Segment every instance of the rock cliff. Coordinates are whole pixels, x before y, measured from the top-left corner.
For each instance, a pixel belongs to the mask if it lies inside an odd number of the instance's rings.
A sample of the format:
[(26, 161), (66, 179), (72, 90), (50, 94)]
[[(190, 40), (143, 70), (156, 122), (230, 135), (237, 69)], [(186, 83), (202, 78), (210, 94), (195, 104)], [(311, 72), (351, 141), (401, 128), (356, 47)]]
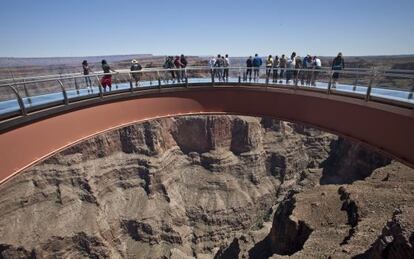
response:
[[(190, 116), (156, 120), (104, 133), (61, 152), (18, 175), (0, 187), (0, 258), (259, 258), (291, 256), (304, 257), (373, 255), (382, 251), (375, 242), (385, 225), (397, 207), (412, 204), (413, 189), (410, 182), (413, 172), (398, 163), (391, 163), (388, 159), (328, 133), (294, 124), (271, 119), (236, 116)], [(395, 185), (400, 189), (389, 196), (382, 190), (394, 190)], [(388, 180), (377, 178), (387, 173)]]

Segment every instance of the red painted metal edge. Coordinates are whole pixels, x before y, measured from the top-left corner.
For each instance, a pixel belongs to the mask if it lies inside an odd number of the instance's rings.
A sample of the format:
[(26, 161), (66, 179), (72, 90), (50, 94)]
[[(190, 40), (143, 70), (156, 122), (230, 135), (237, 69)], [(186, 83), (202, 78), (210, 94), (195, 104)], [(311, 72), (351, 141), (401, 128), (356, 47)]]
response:
[(242, 87), (208, 87), (202, 88), (154, 93), (127, 100), (121, 100), (78, 109), (54, 116), (11, 130), (0, 135), (0, 184), (14, 175), (48, 157), (72, 145), (103, 132), (135, 123), (157, 118), (181, 115), (202, 114), (234, 114), (271, 117), (309, 125), (368, 144), (405, 163), (410, 166), (414, 166), (414, 139), (412, 135), (414, 131), (414, 112), (410, 109), (356, 99), (351, 97), (328, 95), (324, 93), (320, 93), (298, 90), (265, 89)]

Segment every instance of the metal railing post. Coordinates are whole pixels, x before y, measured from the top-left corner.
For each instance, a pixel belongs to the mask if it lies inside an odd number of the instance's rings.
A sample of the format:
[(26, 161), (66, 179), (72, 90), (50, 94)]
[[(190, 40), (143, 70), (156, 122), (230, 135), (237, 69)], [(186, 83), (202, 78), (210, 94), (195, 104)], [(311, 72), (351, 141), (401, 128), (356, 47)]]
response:
[(211, 81), (213, 87), (215, 85), (215, 81), (214, 76), (215, 72), (214, 68), (215, 67), (211, 68)]
[(77, 94), (79, 94), (80, 90), (79, 92), (79, 87), (77, 81), (75, 77), (73, 77), (75, 85), (76, 91), (77, 89)]
[(265, 79), (266, 88), (269, 84), (269, 83), (270, 69), (269, 72), (267, 66), (265, 70), (266, 74), (266, 81)]
[(331, 69), (329, 73), (330, 78), (328, 83), (328, 87), (327, 92), (329, 94), (331, 93), (332, 81), (333, 73)]
[(412, 99), (413, 98), (414, 90), (414, 79), (410, 80), (412, 81), (412, 85), (409, 95), (408, 94), (408, 99)]
[(116, 89), (118, 89), (118, 84), (119, 78), (118, 77), (118, 73), (116, 73), (113, 75)]
[(130, 90), (132, 93), (133, 89), (133, 85), (131, 73), (128, 73), (130, 86)]
[(161, 89), (161, 79), (159, 71), (157, 69), (157, 76), (158, 84), (158, 88)]
[(372, 88), (373, 81), (375, 80), (376, 74), (374, 70), (372, 70), (372, 74), (370, 80), (368, 84), (368, 86), (365, 98), (366, 101), (369, 101), (370, 99)]
[(299, 78), (301, 71), (302, 73), (304, 72), (300, 69), (297, 69), (297, 71), (295, 67), (292, 72), (293, 72), (294, 75), (296, 70), (296, 72), (297, 72), (293, 80), (294, 80), (294, 83), (296, 89), (298, 86)]
[(354, 82), (353, 89), (353, 91), (356, 91), (356, 88), (359, 81), (359, 73), (357, 70), (356, 78)]
[(27, 112), (22, 98), (15, 87), (11, 85), (8, 85), (12, 90), (13, 91), (17, 98), (17, 99), (20, 109), (22, 115), (25, 116), (27, 115)]
[(61, 88), (64, 99), (64, 104), (66, 105), (70, 104), (69, 103), (66, 91), (61, 80), (58, 79), (57, 81), (59, 84)]
[(102, 84), (98, 76), (96, 74), (95, 78), (96, 77), (98, 84), (98, 86), (100, 98), (103, 98), (103, 95)]
[(188, 89), (188, 76), (186, 67), (184, 69), (185, 81), (185, 85)]
[(32, 101), (30, 95), (28, 91), (27, 86), (25, 82), (25, 79), (23, 79), (23, 85), (25, 94), (29, 103), (33, 102)]

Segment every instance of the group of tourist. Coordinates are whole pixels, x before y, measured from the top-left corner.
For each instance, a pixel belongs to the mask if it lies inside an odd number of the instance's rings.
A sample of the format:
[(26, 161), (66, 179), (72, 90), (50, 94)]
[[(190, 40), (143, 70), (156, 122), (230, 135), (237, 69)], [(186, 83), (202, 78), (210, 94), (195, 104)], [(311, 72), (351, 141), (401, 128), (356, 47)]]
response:
[(211, 71), (213, 78), (216, 77), (221, 81), (228, 81), (229, 76), (229, 72), (230, 62), (228, 54), (224, 56), (218, 53), (217, 58), (214, 57), (209, 60), (209, 66), (211, 69)]
[[(303, 59), (296, 55), (295, 51), (287, 58), (283, 53), (282, 57), (269, 55), (265, 61), (266, 75), (266, 80), (272, 79), (272, 83), (282, 83), (282, 79), (286, 79), (286, 84), (289, 84), (292, 79), (296, 86), (299, 82), (303, 85), (316, 86), (316, 84), (322, 64), (321, 60), (316, 56), (307, 55)], [(182, 55), (180, 56), (170, 56), (166, 57), (163, 68), (168, 70), (164, 80), (168, 81), (170, 79), (179, 82), (184, 82), (186, 78), (186, 74), (185, 69), (188, 64), (186, 57)], [(228, 54), (224, 56), (220, 54), (209, 60), (209, 65), (212, 77), (224, 82), (228, 82), (230, 62)], [(250, 81), (258, 82), (260, 77), (260, 69), (263, 64), (262, 58), (256, 53), (254, 57), (250, 56), (246, 61), (247, 70), (243, 74), (243, 81)], [(102, 60), (102, 69), (104, 74), (100, 82), (105, 92), (107, 87), (111, 90), (112, 82), (112, 77), (111, 73), (116, 71), (111, 69), (106, 60)], [(130, 69), (132, 78), (135, 82), (135, 86), (138, 86), (141, 78), (141, 73), (137, 72), (143, 69), (136, 59), (132, 59)], [(91, 69), (87, 61), (85, 60), (82, 62), (83, 72), (88, 90), (92, 90), (92, 83), (89, 76)], [(345, 68), (345, 63), (341, 53), (337, 54), (332, 63), (332, 70), (338, 71)], [(332, 74), (333, 85), (334, 87), (339, 76), (337, 71)]]
[(321, 60), (316, 56), (308, 55), (302, 59), (293, 52), (289, 58), (288, 58), (283, 54), (280, 58), (277, 56), (273, 59), (272, 55), (269, 55), (266, 61), (266, 75), (268, 79), (272, 76), (272, 81), (276, 83), (279, 78), (281, 84), (281, 80), (284, 76), (286, 79), (286, 84), (288, 84), (292, 79), (296, 85), (300, 81), (302, 85), (311, 85), (315, 86), (315, 83), (318, 76), (319, 72), (318, 70), (322, 68)]
[[(163, 65), (164, 70), (165, 69), (183, 69), (187, 67), (188, 63), (187, 59), (186, 58), (182, 53), (181, 56), (175, 56), (175, 58), (172, 56), (167, 56)], [(182, 82), (186, 79), (186, 75), (185, 70), (170, 70), (168, 74), (172, 76), (170, 78), (167, 73), (165, 78), (163, 79), (168, 82), (171, 79), (174, 83), (175, 79), (178, 82)]]
[[(273, 83), (282, 83), (282, 79), (286, 78), (286, 84), (290, 83), (290, 80), (293, 80), (294, 84), (302, 83), (300, 85), (316, 86), (316, 81), (318, 78), (322, 64), (321, 59), (316, 56), (307, 55), (303, 59), (296, 55), (296, 52), (293, 52), (290, 57), (286, 57), (283, 53), (280, 58), (277, 54), (274, 58), (270, 54), (265, 61), (266, 73), (266, 79), (270, 80), (271, 77)], [(252, 81), (252, 70), (253, 72), (253, 81), (258, 82), (260, 76), (259, 73), (262, 62), (257, 53), (254, 58), (251, 55), (246, 62), (246, 72), (243, 77), (243, 81)], [(340, 70), (344, 69), (345, 65), (342, 53), (338, 53), (332, 63), (332, 70)], [(332, 77), (334, 87), (339, 76), (339, 72), (334, 72)]]

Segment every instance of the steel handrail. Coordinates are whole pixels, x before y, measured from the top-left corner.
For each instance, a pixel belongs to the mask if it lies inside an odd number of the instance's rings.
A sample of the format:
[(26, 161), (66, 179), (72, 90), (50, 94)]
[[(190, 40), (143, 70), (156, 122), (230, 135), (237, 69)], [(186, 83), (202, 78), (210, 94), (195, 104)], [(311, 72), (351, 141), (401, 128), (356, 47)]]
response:
[[(230, 69), (231, 71), (238, 70), (244, 71), (250, 67), (196, 67), (160, 69), (145, 69), (138, 71), (132, 71), (125, 69), (114, 72), (108, 73), (96, 73), (88, 75), (62, 76), (54, 78), (50, 78), (38, 80), (28, 81), (25, 80), (20, 82), (15, 81), (13, 84), (16, 85), (24, 85), (38, 83), (42, 83), (54, 81), (58, 80), (75, 80), (79, 78), (83, 78), (109, 75), (113, 75), (126, 74), (126, 75), (140, 73), (140, 74), (149, 73), (155, 73), (177, 71), (203, 71), (208, 74), (212, 70)], [(376, 70), (362, 71), (339, 70), (323, 69), (312, 69), (302, 68), (298, 69), (294, 68), (277, 68), (273, 67), (270, 69), (274, 70), (276, 69), (280, 70), (282, 69), (286, 71), (316, 71), (324, 73), (335, 73), (351, 75), (365, 75), (370, 76), (373, 72), (378, 73), (380, 72)], [(414, 79), (414, 75), (391, 73), (380, 73), (384, 77), (394, 77), (399, 78)], [(0, 85), (0, 87), (7, 87), (11, 83)], [(259, 67), (260, 70), (265, 70), (267, 67)], [(255, 69), (252, 66), (251, 69)]]
[[(151, 68), (138, 71), (132, 71), (125, 69), (109, 73), (95, 73), (88, 75), (64, 76), (60, 76), (56, 78), (51, 78), (29, 81), (24, 80), (20, 82), (16, 81), (13, 84), (1, 85), (1, 87), (11, 87), (14, 93), (17, 97), (20, 108), (20, 113), (24, 116), (27, 114), (23, 99), (19, 94), (17, 87), (19, 85), (25, 85), (46, 82), (56, 81), (60, 87), (64, 98), (63, 99), (65, 105), (69, 105), (69, 99), (64, 84), (64, 80), (75, 80), (75, 87), (78, 92), (80, 88), (76, 80), (79, 78), (95, 77), (97, 81), (99, 89), (99, 98), (103, 98), (106, 94), (100, 80), (99, 76), (111, 75), (118, 78), (114, 78), (115, 84), (119, 83), (130, 82), (130, 91), (134, 93), (135, 89), (132, 85), (132, 74), (155, 74), (150, 78), (151, 86), (153, 80), (158, 81), (158, 88), (162, 88), (161, 75), (167, 74), (173, 71), (183, 73), (183, 81), (176, 84), (177, 85), (189, 87), (188, 76), (192, 72), (200, 71), (205, 75), (211, 76), (211, 82), (205, 82), (213, 87), (219, 81), (226, 83), (218, 78), (215, 71), (222, 71), (227, 68), (232, 76), (237, 75), (239, 84), (241, 84), (241, 75), (245, 82), (245, 73), (247, 69), (271, 70), (298, 71), (294, 77), (292, 74), (293, 87), (298, 89), (299, 75), (303, 72), (318, 72), (322, 73), (329, 77), (329, 81), (327, 89), (328, 94), (332, 94), (333, 78), (333, 74), (338, 73), (346, 75), (356, 75), (356, 79), (352, 85), (356, 88), (358, 80), (362, 80), (360, 76), (365, 76), (369, 81), (365, 95), (365, 101), (371, 101), (371, 91), (375, 83), (380, 78), (389, 77), (410, 79), (414, 79), (414, 75), (395, 73), (385, 73), (375, 69), (358, 71), (346, 70), (341, 70), (305, 68), (295, 69), (297, 68), (269, 68), (264, 66), (260, 67), (219, 67), (199, 66), (197, 67), (175, 68), (168, 69), (162, 68)], [(270, 73), (266, 73), (266, 77), (262, 76), (258, 78), (265, 78), (265, 87), (270, 86), (269, 81)], [(409, 91), (404, 91), (409, 93), (408, 101), (413, 95), (414, 84)], [(123, 78), (119, 79), (122, 74), (127, 76)], [(412, 106), (409, 102), (405, 103)], [(258, 83), (256, 80), (252, 83)], [(322, 89), (316, 89), (320, 91)]]
[[(2, 82), (8, 82), (13, 81), (13, 82), (25, 80), (42, 79), (46, 80), (49, 79), (56, 79), (58, 78), (65, 79), (73, 77), (84, 77), (98, 75), (103, 75), (103, 72), (97, 71), (99, 72), (93, 72), (89, 75), (85, 75), (81, 72), (62, 74), (43, 75), (39, 76), (23, 77), (0, 79), (0, 86), (7, 85)], [(390, 69), (386, 69), (374, 68), (374, 70), (385, 73), (388, 72), (394, 73), (394, 72), (407, 74), (408, 73), (413, 73), (414, 75), (414, 70)], [(347, 68), (338, 71), (351, 71), (355, 72), (360, 71), (372, 71), (372, 68)], [(140, 71), (151, 71), (155, 72), (165, 70), (165, 68), (159, 67), (153, 68), (144, 68)], [(208, 66), (196, 66), (192, 67), (186, 67), (187, 70), (198, 69), (211, 68)], [(133, 72), (128, 69), (120, 69), (116, 71), (122, 73)], [(329, 67), (321, 67), (320, 71), (333, 70)], [(245, 69), (248, 67), (227, 67), (230, 69), (234, 69), (241, 68)], [(179, 70), (182, 68), (172, 68), (168, 70)], [(292, 68), (282, 67), (284, 68), (277, 67), (280, 69), (290, 69)], [(274, 67), (271, 68), (275, 69)]]

